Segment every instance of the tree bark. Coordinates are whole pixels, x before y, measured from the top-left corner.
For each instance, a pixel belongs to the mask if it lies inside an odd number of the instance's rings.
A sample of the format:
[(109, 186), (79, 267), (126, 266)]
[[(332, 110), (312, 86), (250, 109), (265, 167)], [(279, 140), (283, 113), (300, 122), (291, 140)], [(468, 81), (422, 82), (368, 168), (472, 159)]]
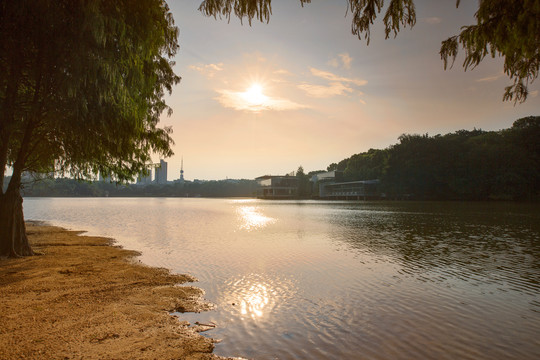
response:
[(0, 195), (0, 256), (14, 257), (29, 256), (34, 255), (27, 238), (23, 212), (23, 199), (20, 193), (20, 187), (13, 187), (7, 190), (5, 194)]

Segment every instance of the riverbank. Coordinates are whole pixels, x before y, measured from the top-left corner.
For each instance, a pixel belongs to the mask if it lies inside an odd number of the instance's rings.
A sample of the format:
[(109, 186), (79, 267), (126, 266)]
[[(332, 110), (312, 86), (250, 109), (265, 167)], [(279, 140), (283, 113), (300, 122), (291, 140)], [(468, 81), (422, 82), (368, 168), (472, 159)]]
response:
[(134, 258), (139, 253), (113, 246), (111, 239), (89, 236), (81, 236), (79, 232), (69, 231), (56, 227), (27, 223), (27, 231), (33, 249), (43, 255), (16, 259), (0, 259), (0, 352), (2, 359), (187, 359), (224, 359), (212, 353), (214, 341), (197, 333), (205, 329), (201, 326), (191, 327), (188, 322), (169, 315), (172, 311), (197, 312), (210, 309), (212, 305), (202, 301), (203, 290), (191, 286), (177, 286), (196, 280), (186, 275), (175, 275), (164, 269), (148, 267), (141, 264)]

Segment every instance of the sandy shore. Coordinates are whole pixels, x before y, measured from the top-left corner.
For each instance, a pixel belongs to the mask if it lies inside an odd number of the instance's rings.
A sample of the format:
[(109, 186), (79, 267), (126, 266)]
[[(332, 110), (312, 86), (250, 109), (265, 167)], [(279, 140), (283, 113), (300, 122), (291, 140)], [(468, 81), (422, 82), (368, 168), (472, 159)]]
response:
[(56, 227), (27, 224), (28, 235), (34, 249), (43, 255), (18, 259), (0, 259), (0, 358), (6, 359), (224, 359), (213, 354), (213, 340), (203, 336), (196, 331), (206, 330), (200, 326), (190, 327), (188, 322), (170, 315), (171, 311), (204, 311), (212, 306), (202, 301), (202, 290), (191, 286), (177, 286), (195, 280), (188, 276), (170, 274), (167, 270), (142, 266), (134, 258), (138, 253), (112, 246), (111, 240), (99, 237), (79, 236), (77, 232), (69, 231)]

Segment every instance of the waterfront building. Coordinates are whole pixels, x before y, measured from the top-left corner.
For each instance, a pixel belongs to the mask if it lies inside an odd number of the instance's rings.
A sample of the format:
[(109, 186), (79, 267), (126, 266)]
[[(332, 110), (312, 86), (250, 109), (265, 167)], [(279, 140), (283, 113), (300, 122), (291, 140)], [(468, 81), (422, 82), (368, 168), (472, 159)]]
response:
[(379, 198), (378, 185), (380, 181), (378, 179), (353, 181), (343, 182), (343, 171), (334, 171), (318, 174), (313, 177), (312, 181), (317, 185), (319, 190), (318, 195), (320, 199), (330, 199), (355, 200)]
[(298, 194), (298, 178), (289, 175), (281, 176), (264, 175), (256, 178), (258, 184), (257, 193), (257, 197), (263, 199), (289, 199), (296, 198)]
[(320, 185), (319, 189), (320, 199), (331, 199), (354, 200), (362, 200), (378, 198), (381, 197), (377, 189), (379, 182), (378, 178), (373, 180), (367, 180), (333, 183), (325, 183)]

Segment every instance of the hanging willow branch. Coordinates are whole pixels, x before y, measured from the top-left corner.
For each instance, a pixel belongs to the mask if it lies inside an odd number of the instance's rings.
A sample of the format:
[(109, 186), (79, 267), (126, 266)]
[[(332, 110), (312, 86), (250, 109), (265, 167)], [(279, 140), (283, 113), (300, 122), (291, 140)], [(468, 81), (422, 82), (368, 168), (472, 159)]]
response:
[(475, 16), (478, 24), (462, 27), (460, 34), (453, 36), (442, 42), (440, 53), (446, 70), (450, 61), (452, 66), (458, 53), (460, 44), (465, 51), (464, 70), (473, 69), (480, 64), (487, 55), (494, 58), (500, 55), (504, 60), (504, 71), (514, 83), (506, 87), (503, 97), (503, 101), (514, 101), (514, 104), (524, 102), (528, 95), (528, 85), (534, 81), (538, 76), (540, 61), (540, 0), (485, 0), (480, 2), (479, 8)]

